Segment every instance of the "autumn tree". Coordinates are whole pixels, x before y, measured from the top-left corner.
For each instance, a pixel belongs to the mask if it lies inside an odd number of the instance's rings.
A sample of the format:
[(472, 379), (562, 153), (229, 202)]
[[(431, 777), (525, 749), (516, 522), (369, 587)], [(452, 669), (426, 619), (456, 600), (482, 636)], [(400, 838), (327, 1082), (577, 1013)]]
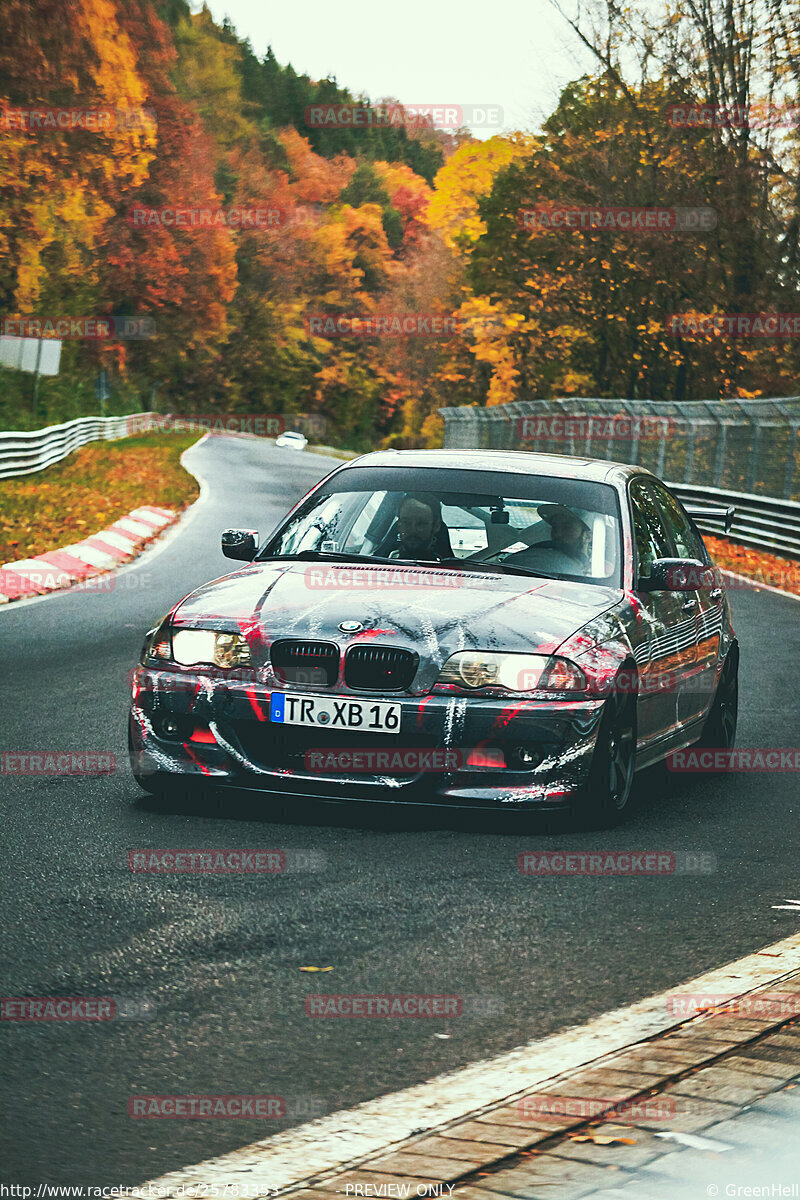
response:
[[(606, 76), (570, 85), (546, 126), (543, 140), (526, 159), (513, 163), (500, 174), (490, 196), (479, 205), (488, 230), (477, 241), (469, 273), (477, 293), (509, 306), (525, 319), (512, 341), (522, 396), (580, 394), (677, 399), (726, 393), (753, 380), (747, 350), (724, 338), (688, 345), (666, 333), (665, 322), (671, 313), (715, 311), (726, 294), (728, 274), (723, 248), (729, 236), (719, 164), (709, 141), (687, 139), (683, 129), (671, 127), (664, 116), (671, 94), (662, 81), (632, 93)], [(596, 228), (551, 228), (536, 222), (535, 211), (555, 204), (584, 208), (630, 206), (710, 211), (713, 228), (643, 234)]]
[[(0, 47), (0, 108), (3, 112), (0, 163), (0, 298), (4, 311), (26, 315), (64, 303), (68, 312), (86, 303), (99, 274), (98, 241), (120, 195), (144, 181), (155, 151), (155, 131), (145, 112), (146, 89), (138, 69), (136, 49), (127, 35), (113, 0), (69, 0), (57, 5), (51, 0), (32, 6), (22, 0), (7, 0), (3, 7), (4, 32)], [(16, 110), (33, 108), (73, 108), (105, 114), (100, 122), (66, 129), (41, 123), (36, 129), (14, 115)]]
[[(193, 101), (180, 95), (172, 79), (182, 60), (169, 28), (156, 14), (150, 0), (127, 0), (122, 23), (136, 51), (148, 102), (157, 117), (157, 152), (144, 182), (120, 201), (105, 234), (105, 295), (119, 312), (146, 312), (154, 318), (156, 337), (128, 347), (127, 365), (152, 383), (162, 383), (161, 402), (181, 409), (202, 402), (208, 383), (207, 373), (217, 357), (229, 331), (227, 308), (237, 290), (234, 232), (223, 224), (210, 227), (178, 227), (162, 223), (160, 213), (177, 208), (220, 210), (225, 200), (214, 183), (223, 150), (229, 152), (235, 140), (227, 114), (220, 116), (223, 132), (213, 136)], [(191, 96), (197, 55), (192, 50), (187, 76), (183, 91)], [(207, 78), (215, 76), (209, 45), (204, 56)], [(220, 45), (207, 34), (203, 13), (196, 19), (208, 43)], [(181, 23), (183, 44), (195, 45)], [(220, 68), (220, 74), (238, 87), (238, 78), (233, 71), (226, 77)]]

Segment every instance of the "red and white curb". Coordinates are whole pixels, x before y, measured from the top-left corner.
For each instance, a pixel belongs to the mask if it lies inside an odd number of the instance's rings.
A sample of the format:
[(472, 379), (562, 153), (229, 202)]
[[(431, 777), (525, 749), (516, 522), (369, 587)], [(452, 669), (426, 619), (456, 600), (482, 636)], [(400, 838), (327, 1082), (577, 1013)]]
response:
[[(274, 1195), (278, 1190), (303, 1187), (318, 1176), (355, 1168), (373, 1155), (387, 1155), (416, 1133), (432, 1133), (450, 1122), (476, 1115), (504, 1101), (510, 1102), (543, 1083), (655, 1037), (682, 1023), (669, 1007), (677, 988), (673, 988), (541, 1039), (535, 1039), (493, 1059), (476, 1062), (421, 1083), (330, 1114), (205, 1161), (168, 1172), (141, 1185), (138, 1195), (171, 1198), (218, 1195), (251, 1198)], [(752, 954), (678, 985), (679, 991), (694, 995), (740, 996), (779, 979), (800, 967), (800, 934), (794, 934)], [(375, 1172), (373, 1190), (357, 1194), (384, 1197), (421, 1194), (414, 1189), (410, 1192), (376, 1190), (388, 1180), (402, 1183), (397, 1176)], [(485, 1189), (485, 1197), (504, 1195)]]
[(82, 584), (108, 573), (133, 559), (168, 527), (176, 522), (181, 514), (168, 509), (148, 505), (136, 508), (108, 528), (77, 543), (30, 558), (0, 566), (0, 604)]

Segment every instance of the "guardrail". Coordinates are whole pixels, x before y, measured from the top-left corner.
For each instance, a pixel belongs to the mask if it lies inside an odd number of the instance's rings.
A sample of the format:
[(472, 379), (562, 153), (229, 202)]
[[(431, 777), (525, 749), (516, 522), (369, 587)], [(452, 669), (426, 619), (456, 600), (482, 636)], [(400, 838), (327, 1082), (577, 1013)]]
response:
[(732, 530), (726, 536), (722, 519), (698, 519), (699, 528), (752, 546), (800, 557), (800, 503), (792, 497), (800, 494), (800, 396), (779, 399), (733, 400), (660, 404), (644, 401), (569, 398), (516, 402), (487, 408), (465, 407), (439, 409), (445, 425), (444, 447), (455, 449), (474, 448), (520, 450), (582, 456), (640, 464), (662, 477), (684, 502), (737, 508)]
[(701, 531), (719, 535), (757, 548), (774, 550), (800, 558), (800, 503), (737, 492), (666, 482), (684, 504), (709, 503), (735, 507), (736, 511), (731, 532), (725, 535), (723, 520), (715, 518), (694, 518)]
[(789, 397), (675, 402), (597, 398), (561, 398), (546, 400), (525, 400), (484, 408), (469, 406), (439, 409), (445, 425), (446, 448), (492, 448), (576, 455), (641, 464), (661, 478), (692, 485), (800, 501), (800, 396)]
[(268, 437), (283, 432), (288, 421), (314, 442), (326, 434), (326, 420), (318, 414), (297, 413), (287, 414), (262, 414), (256, 413), (224, 414), (208, 413), (168, 414), (142, 413), (113, 417), (86, 417), (38, 430), (0, 432), (0, 479), (34, 474), (62, 460), (79, 447), (97, 440), (114, 440), (159, 429), (172, 429), (178, 432), (223, 433), (231, 436)]
[(127, 436), (133, 427), (139, 434), (159, 427), (159, 415), (150, 413), (142, 413), (129, 416), (105, 417), (85, 417), (34, 431), (17, 431), (0, 433), (0, 479), (36, 473), (63, 459), (76, 449), (95, 440), (115, 440)]
[[(135, 432), (140, 433), (160, 427), (163, 416), (151, 412), (114, 417), (86, 417), (36, 431), (0, 433), (0, 479), (33, 474), (63, 459), (79, 447), (96, 440), (116, 440)], [(800, 502), (690, 483), (667, 480), (670, 486), (684, 502), (734, 506), (737, 510), (731, 535), (735, 541), (800, 557)], [(464, 436), (472, 423), (485, 434), (488, 414), (491, 425), (499, 432), (506, 433), (511, 420), (517, 418), (519, 406), (515, 405), (516, 412), (504, 414), (502, 405), (490, 410), (462, 409), (441, 410), (452, 422), (446, 422), (446, 431), (457, 427), (459, 448), (467, 448), (468, 439)], [(696, 521), (703, 531), (725, 535), (723, 520), (709, 518)], [(607, 453), (599, 457), (612, 457)]]

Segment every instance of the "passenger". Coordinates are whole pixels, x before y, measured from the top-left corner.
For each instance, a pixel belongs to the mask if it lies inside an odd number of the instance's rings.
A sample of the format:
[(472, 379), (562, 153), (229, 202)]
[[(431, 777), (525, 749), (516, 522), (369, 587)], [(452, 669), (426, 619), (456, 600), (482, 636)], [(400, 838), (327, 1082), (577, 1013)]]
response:
[(580, 564), (583, 572), (589, 571), (591, 563), (591, 533), (589, 528), (571, 509), (559, 504), (545, 504), (538, 507), (538, 515), (550, 526), (552, 535), (549, 541), (535, 543), (532, 549), (553, 549)]

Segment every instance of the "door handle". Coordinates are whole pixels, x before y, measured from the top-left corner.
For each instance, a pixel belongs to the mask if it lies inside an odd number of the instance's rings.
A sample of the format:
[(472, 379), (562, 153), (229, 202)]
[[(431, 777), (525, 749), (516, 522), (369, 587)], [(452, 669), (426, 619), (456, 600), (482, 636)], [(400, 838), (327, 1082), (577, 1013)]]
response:
[(682, 611), (686, 612), (690, 612), (694, 610), (697, 606), (697, 602), (696, 598), (692, 598), (686, 600), (681, 606)]

